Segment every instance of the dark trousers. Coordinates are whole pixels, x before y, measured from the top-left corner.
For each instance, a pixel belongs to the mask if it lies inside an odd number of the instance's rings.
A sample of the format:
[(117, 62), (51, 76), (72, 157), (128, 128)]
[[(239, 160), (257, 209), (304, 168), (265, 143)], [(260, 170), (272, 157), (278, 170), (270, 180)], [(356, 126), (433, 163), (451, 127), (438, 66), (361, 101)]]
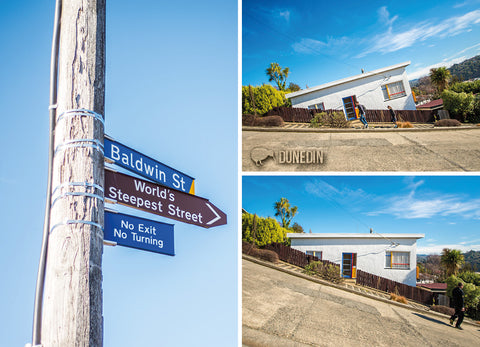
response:
[(454, 315), (452, 315), (450, 319), (453, 320), (455, 320), (458, 316), (457, 324), (456, 322), (456, 327), (460, 327), (461, 323), (463, 322), (464, 316), (464, 311), (462, 311), (462, 308), (455, 308), (455, 312)]

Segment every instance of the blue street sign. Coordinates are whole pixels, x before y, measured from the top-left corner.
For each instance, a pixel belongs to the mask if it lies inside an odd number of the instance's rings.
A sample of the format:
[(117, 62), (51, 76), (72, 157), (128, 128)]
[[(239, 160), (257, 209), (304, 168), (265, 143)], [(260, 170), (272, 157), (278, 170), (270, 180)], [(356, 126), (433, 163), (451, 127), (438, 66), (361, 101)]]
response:
[(122, 167), (152, 181), (177, 190), (191, 194), (195, 194), (195, 181), (192, 177), (172, 168), (128, 147), (117, 142), (105, 135), (104, 142), (105, 158)]
[(174, 250), (174, 226), (169, 224), (114, 212), (105, 211), (105, 221), (104, 240), (120, 245), (163, 254), (171, 255), (175, 255)]

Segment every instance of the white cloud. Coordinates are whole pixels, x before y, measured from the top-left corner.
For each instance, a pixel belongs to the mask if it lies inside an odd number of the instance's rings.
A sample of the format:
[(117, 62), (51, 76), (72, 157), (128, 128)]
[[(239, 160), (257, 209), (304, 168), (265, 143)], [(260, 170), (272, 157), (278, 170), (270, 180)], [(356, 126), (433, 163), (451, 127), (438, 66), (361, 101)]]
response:
[(467, 246), (459, 244), (445, 244), (441, 245), (421, 246), (417, 247), (417, 254), (441, 254), (444, 248), (455, 249), (461, 250), (462, 253), (465, 253), (471, 250), (478, 251), (480, 251), (480, 244)]
[(307, 38), (303, 38), (299, 41), (292, 44), (292, 46), (293, 50), (298, 53), (309, 54), (317, 53), (322, 52), (323, 48), (327, 47), (327, 44), (321, 41), (316, 40)]
[[(396, 32), (393, 29), (391, 24), (385, 33), (376, 35), (369, 40), (371, 43), (370, 47), (358, 55), (359, 58), (372, 53), (380, 53), (384, 54), (394, 52), (412, 46), (418, 42), (422, 42), (435, 37), (442, 38), (454, 36), (466, 31), (472, 26), (480, 23), (480, 10), (476, 10), (467, 13), (461, 16), (449, 18), (439, 23), (426, 21), (417, 24), (412, 26), (408, 26), (408, 30)], [(386, 14), (381, 11), (378, 12), (383, 14), (384, 19), (393, 23), (397, 16), (390, 20), (388, 12), (385, 7)]]
[(398, 16), (394, 16), (393, 18), (390, 18), (390, 14), (388, 11), (386, 6), (385, 6), (378, 8), (377, 12), (379, 19), (380, 23), (383, 23), (387, 25), (387, 26), (391, 26), (396, 19), (398, 19)]
[(283, 18), (288, 23), (290, 20), (290, 11), (286, 10), (280, 10), (278, 13), (279, 17)]
[(448, 195), (417, 197), (410, 192), (408, 195), (400, 196), (389, 199), (384, 204), (389, 207), (376, 211), (373, 211), (368, 214), (373, 216), (383, 214), (387, 214), (392, 215), (399, 219), (415, 219), (441, 217), (454, 217), (472, 219), (480, 219), (480, 199), (465, 200), (462, 196)]
[(448, 60), (444, 60), (438, 63), (433, 64), (425, 67), (419, 68), (417, 70), (408, 73), (408, 78), (411, 80), (419, 78), (424, 76), (429, 75), (431, 69), (434, 68), (444, 67), (448, 68), (455, 64), (461, 63), (462, 62), (470, 57), (471, 56), (461, 56), (463, 57), (459, 57)]
[(296, 42), (294, 42), (291, 46), (294, 51), (298, 53), (307, 54), (316, 54), (336, 56), (341, 55), (340, 51), (345, 51), (350, 45), (352, 41), (345, 37), (338, 38), (330, 37), (326, 37), (324, 41), (308, 38), (302, 38)]

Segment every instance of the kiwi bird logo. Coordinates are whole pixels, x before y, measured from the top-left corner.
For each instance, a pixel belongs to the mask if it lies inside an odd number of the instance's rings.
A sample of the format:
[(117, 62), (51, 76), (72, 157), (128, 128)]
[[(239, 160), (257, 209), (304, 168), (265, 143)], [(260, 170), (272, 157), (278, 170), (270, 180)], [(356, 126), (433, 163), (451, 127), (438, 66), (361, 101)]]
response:
[(261, 166), (265, 160), (266, 160), (271, 157), (271, 158), (275, 160), (275, 156), (274, 151), (263, 147), (257, 147), (253, 149), (252, 150), (250, 154), (251, 158), (254, 162), (255, 162), (256, 166)]

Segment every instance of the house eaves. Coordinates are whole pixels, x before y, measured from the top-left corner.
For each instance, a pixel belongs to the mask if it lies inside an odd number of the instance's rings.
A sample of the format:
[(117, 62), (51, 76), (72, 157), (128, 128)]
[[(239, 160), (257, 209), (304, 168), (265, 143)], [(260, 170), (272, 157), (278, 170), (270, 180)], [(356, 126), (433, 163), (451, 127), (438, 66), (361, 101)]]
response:
[(368, 72), (363, 73), (358, 75), (342, 79), (324, 84), (295, 92), (284, 95), (288, 99), (292, 98), (311, 93), (343, 84), (347, 83), (361, 79), (377, 75), (380, 75), (390, 71), (408, 66), (412, 62), (408, 61), (403, 63), (402, 63), (383, 68)]
[(386, 239), (420, 239), (426, 236), (423, 234), (403, 233), (395, 234), (391, 233), (385, 234), (368, 233), (363, 234), (359, 233), (287, 233), (287, 238), (298, 239)]

